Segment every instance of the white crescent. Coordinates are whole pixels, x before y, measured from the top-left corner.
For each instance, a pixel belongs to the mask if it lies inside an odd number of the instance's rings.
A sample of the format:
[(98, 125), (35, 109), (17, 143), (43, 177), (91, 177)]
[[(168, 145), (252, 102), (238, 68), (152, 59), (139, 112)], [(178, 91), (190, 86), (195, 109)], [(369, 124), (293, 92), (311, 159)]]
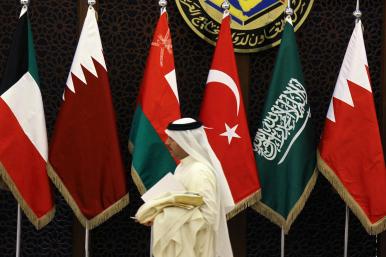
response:
[(217, 82), (225, 85), (231, 90), (235, 97), (237, 105), (237, 117), (239, 113), (240, 103), (240, 96), (239, 91), (237, 85), (233, 79), (227, 74), (221, 71), (211, 69), (209, 73), (208, 78), (206, 84), (208, 84), (212, 82)]

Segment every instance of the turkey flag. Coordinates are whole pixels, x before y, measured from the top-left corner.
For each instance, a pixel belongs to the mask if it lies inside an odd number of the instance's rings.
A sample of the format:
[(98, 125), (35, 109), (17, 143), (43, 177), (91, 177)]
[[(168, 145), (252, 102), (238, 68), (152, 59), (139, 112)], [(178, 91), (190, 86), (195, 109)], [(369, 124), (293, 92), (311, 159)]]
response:
[(238, 75), (231, 35), (230, 24), (230, 16), (225, 14), (222, 22), (216, 47), (206, 85), (203, 102), (201, 107), (200, 118), (205, 127), (209, 142), (221, 163), (223, 169), (235, 203), (235, 208), (228, 215), (228, 219), (247, 207), (253, 204), (260, 199), (260, 185), (257, 174), (257, 170), (252, 147), (243, 100), (240, 88)]

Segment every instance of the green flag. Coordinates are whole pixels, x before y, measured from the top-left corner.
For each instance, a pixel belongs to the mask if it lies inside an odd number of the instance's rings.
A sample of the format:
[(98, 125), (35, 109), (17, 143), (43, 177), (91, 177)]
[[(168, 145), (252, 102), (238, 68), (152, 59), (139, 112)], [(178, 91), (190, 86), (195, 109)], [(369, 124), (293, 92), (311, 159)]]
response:
[(277, 58), (271, 83), (254, 141), (254, 148), (262, 189), (262, 200), (255, 205), (254, 209), (288, 232), (292, 223), (303, 208), (306, 201), (316, 182), (317, 174), (315, 169), (316, 163), (316, 147), (314, 139), (314, 129), (311, 119), (311, 112), (305, 85), (293, 27), (290, 18), (286, 18), (281, 44)]

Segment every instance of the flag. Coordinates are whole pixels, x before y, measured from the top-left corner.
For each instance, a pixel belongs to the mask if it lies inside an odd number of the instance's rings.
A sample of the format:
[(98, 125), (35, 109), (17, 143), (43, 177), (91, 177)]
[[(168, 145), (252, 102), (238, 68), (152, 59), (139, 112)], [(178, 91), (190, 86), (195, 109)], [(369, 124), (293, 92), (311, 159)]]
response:
[(363, 37), (362, 24), (360, 20), (356, 24), (347, 49), (335, 87), (328, 111), (320, 144), (318, 148), (318, 166), (323, 175), (328, 179), (339, 194), (363, 225), (369, 234), (378, 234), (386, 229), (386, 174), (384, 157), (371, 86), (369, 70)]
[(234, 209), (228, 214), (228, 218), (230, 218), (260, 199), (260, 187), (255, 160), (253, 153), (251, 139), (248, 127), (243, 99), (241, 92), (231, 35), (230, 24), (230, 15), (226, 13), (223, 18), (215, 51), (207, 81), (200, 113), (200, 118), (204, 125), (209, 142), (221, 164), (227, 180), (235, 205)]
[(108, 219), (127, 205), (129, 201), (126, 185), (125, 172), (120, 153), (116, 122), (109, 85), (108, 74), (103, 54), (103, 50), (96, 18), (96, 11), (89, 7), (81, 33), (76, 51), (63, 95), (63, 100), (56, 122), (51, 144), (49, 163), (49, 176), (66, 200), (83, 226), (89, 229), (94, 228)]
[(39, 79), (30, 21), (28, 17), (27, 8), (23, 7), (12, 43), (7, 64), (0, 88), (0, 176), (17, 200), (27, 217), (36, 228), (40, 229), (51, 221), (54, 216), (55, 210), (53, 197), (49, 179), (47, 175), (46, 166), (48, 155), (46, 125), (41, 92), (39, 85)]
[(311, 118), (311, 110), (302, 71), (293, 25), (290, 17), (287, 17), (278, 54), (275, 65), (273, 75), (257, 132), (254, 141), (254, 150), (262, 187), (262, 200), (255, 205), (254, 209), (282, 228), (287, 233), (296, 218), (303, 208), (305, 203), (315, 184), (317, 178), (316, 167), (316, 148), (313, 124)]
[(165, 144), (167, 137), (165, 130), (168, 124), (173, 121), (180, 118), (180, 111), (172, 44), (170, 30), (168, 24), (168, 19), (167, 12), (163, 11), (160, 17), (154, 33), (139, 94), (130, 132), (129, 147), (132, 157), (132, 164), (131, 171), (133, 179), (141, 195), (169, 172), (174, 172), (176, 165), (175, 161), (170, 154)]

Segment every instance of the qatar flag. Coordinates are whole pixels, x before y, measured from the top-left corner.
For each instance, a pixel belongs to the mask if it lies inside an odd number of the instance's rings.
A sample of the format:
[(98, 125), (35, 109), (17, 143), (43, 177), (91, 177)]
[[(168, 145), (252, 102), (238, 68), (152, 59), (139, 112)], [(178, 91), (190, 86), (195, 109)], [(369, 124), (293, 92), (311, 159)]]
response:
[(57, 119), (51, 144), (49, 160), (49, 175), (52, 180), (72, 209), (83, 226), (88, 229), (94, 228), (108, 219), (127, 205), (129, 201), (126, 185), (126, 176), (121, 157), (117, 132), (116, 122), (110, 90), (107, 69), (103, 54), (103, 50), (96, 18), (95, 10), (89, 6), (85, 20), (64, 92), (62, 105)]

